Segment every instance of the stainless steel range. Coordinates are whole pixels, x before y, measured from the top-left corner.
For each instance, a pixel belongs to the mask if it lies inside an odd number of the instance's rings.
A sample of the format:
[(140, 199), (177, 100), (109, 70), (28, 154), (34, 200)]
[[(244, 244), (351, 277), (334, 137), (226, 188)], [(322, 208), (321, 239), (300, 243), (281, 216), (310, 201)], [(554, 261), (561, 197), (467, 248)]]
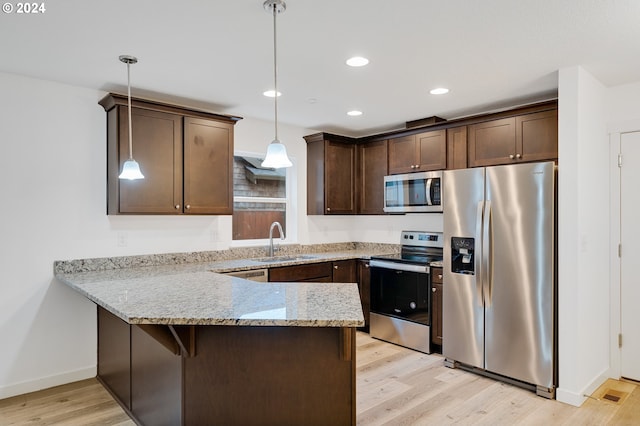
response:
[(429, 274), (431, 262), (442, 261), (443, 251), (443, 234), (438, 232), (404, 231), (401, 234), (401, 252), (395, 255), (381, 256), (372, 256), (370, 263), (371, 275), (371, 299), (370, 336), (430, 354), (431, 295)]

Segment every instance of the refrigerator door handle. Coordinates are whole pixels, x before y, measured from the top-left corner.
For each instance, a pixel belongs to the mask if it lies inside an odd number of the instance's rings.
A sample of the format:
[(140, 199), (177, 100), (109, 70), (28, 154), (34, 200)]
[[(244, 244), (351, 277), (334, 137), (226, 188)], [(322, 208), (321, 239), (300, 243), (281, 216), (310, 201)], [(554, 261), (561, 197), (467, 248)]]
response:
[(482, 244), (482, 260), (483, 264), (482, 271), (483, 273), (482, 278), (484, 289), (484, 304), (485, 308), (491, 306), (492, 298), (492, 288), (493, 284), (491, 243), (491, 201), (485, 201), (483, 217)]
[(476, 221), (475, 250), (476, 252), (474, 256), (475, 262), (474, 269), (475, 267), (475, 279), (477, 295), (477, 298), (479, 306), (483, 306), (483, 278), (484, 274), (482, 256), (482, 250), (480, 250), (482, 246), (483, 230), (483, 213), (484, 201), (479, 201), (477, 207)]

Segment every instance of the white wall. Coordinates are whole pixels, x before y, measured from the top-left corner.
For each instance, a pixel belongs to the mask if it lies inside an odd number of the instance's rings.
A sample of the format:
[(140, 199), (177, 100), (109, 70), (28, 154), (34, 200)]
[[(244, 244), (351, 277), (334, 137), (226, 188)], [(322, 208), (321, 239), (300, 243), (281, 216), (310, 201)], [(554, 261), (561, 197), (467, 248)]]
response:
[[(0, 73), (0, 138), (4, 150), (0, 162), (0, 179), (4, 204), (0, 222), (0, 264), (2, 272), (0, 289), (0, 399), (14, 395), (89, 377), (95, 376), (96, 354), (95, 306), (53, 278), (52, 267), (54, 260), (226, 249), (231, 245), (231, 216), (106, 216), (106, 114), (97, 102), (104, 96), (103, 92), (8, 74)], [(298, 204), (298, 230), (290, 230), (288, 239), (305, 244), (330, 242), (361, 241), (398, 243), (400, 229), (442, 230), (441, 215), (412, 215), (392, 217), (306, 216), (306, 144), (301, 137), (315, 131), (282, 125), (278, 133), (296, 164), (293, 171), (296, 185), (292, 202)], [(235, 150), (261, 153), (273, 138), (273, 123), (245, 118), (235, 126)], [(126, 247), (118, 246), (119, 237), (126, 240)]]
[(581, 67), (574, 67), (559, 70), (559, 133), (558, 212), (559, 228), (558, 251), (559, 315), (559, 386), (556, 399), (575, 405), (581, 405), (587, 395), (597, 388), (609, 373), (609, 272), (608, 268), (609, 250), (609, 205), (604, 202), (594, 202), (594, 194), (607, 194), (609, 190), (607, 159), (609, 151), (606, 123), (605, 87)]

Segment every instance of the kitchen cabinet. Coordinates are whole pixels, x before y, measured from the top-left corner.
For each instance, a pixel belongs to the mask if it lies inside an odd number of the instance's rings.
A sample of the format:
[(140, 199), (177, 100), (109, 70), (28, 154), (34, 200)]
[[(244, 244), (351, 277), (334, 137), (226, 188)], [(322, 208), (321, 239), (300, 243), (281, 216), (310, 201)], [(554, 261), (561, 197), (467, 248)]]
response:
[[(355, 401), (356, 335), (353, 327), (291, 326), (128, 324), (99, 306), (98, 311), (98, 353), (111, 352), (111, 358), (100, 356), (98, 360), (98, 378), (138, 425), (149, 425), (272, 424), (318, 424), (355, 425), (356, 406)], [(111, 365), (113, 372), (128, 379), (128, 386), (121, 387), (103, 375), (107, 368), (106, 363)], [(127, 362), (114, 369), (114, 357)], [(115, 341), (131, 343), (127, 345), (111, 346)], [(252, 409), (246, 409), (249, 402)]]
[(423, 171), (440, 170), (445, 169), (447, 165), (446, 148), (447, 148), (446, 135), (446, 130), (443, 129), (395, 138), (389, 139), (388, 156), (388, 166), (389, 174), (397, 174)]
[[(441, 348), (443, 339), (442, 306), (443, 306), (443, 268), (435, 268), (431, 267), (431, 278), (431, 336), (432, 350), (434, 344), (440, 348)], [(440, 353), (441, 349), (435, 351)]]
[(458, 169), (462, 169), (467, 168), (467, 126), (462, 126), (458, 127), (450, 128), (446, 130), (447, 138), (447, 170)]
[(307, 143), (307, 215), (356, 214), (355, 184), (356, 178), (356, 146), (352, 139), (325, 133), (320, 133), (304, 137)]
[(363, 313), (365, 322), (365, 326), (361, 329), (368, 332), (370, 319), (370, 297), (371, 277), (369, 260), (358, 260), (358, 285)]
[(350, 260), (332, 261), (332, 282), (345, 283), (357, 283), (357, 270), (356, 263), (355, 259), (348, 259)]
[(357, 282), (357, 278), (356, 263), (354, 259), (339, 261), (314, 263), (288, 266), (269, 268), (269, 282), (330, 282), (353, 283)]
[(107, 177), (108, 191), (107, 214), (233, 214), (233, 126), (240, 118), (196, 111), (174, 106), (140, 100), (132, 100), (132, 117), (133, 157), (139, 163), (145, 180), (126, 180), (118, 179), (122, 163), (129, 158), (128, 116), (127, 97), (111, 94), (99, 101), (107, 112)]
[(357, 147), (357, 181), (356, 192), (358, 201), (357, 210), (357, 214), (384, 214), (384, 176), (388, 174), (388, 140), (380, 140), (359, 144)]
[(320, 263), (314, 263), (298, 265), (277, 267), (269, 269), (269, 282), (304, 282), (308, 281), (317, 282), (333, 282), (333, 270), (331, 262), (322, 262)]
[(469, 167), (485, 166), (557, 159), (558, 124), (557, 119), (557, 109), (503, 118), (484, 122), (468, 126), (468, 163)]

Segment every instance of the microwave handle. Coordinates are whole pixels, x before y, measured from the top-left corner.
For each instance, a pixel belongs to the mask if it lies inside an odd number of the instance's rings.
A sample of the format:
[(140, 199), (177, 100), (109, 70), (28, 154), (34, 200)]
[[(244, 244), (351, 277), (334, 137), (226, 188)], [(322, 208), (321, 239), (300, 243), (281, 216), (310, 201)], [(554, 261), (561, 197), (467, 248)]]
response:
[(427, 205), (432, 205), (431, 194), (432, 178), (428, 178), (426, 181), (426, 197)]

